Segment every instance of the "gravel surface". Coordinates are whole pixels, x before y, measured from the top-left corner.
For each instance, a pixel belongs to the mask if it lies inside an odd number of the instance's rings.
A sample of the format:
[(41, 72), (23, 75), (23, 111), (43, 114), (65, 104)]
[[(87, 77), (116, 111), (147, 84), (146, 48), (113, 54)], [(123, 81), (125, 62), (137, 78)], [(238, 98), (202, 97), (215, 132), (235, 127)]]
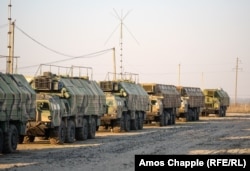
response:
[(197, 154), (210, 154), (214, 155), (229, 154), (245, 154), (250, 155), (250, 114), (246, 114), (228, 113), (226, 117), (219, 118), (214, 116), (204, 117), (200, 117), (200, 121), (190, 122), (178, 122), (174, 125), (163, 127), (156, 125), (144, 125), (143, 130), (129, 132), (127, 133), (115, 133), (104, 131), (97, 131), (95, 139), (91, 139), (84, 141), (76, 142), (72, 144), (56, 145), (51, 145), (47, 140), (37, 140), (33, 143), (29, 144), (19, 144), (16, 152), (9, 154), (0, 154), (0, 170), (21, 171), (47, 171), (51, 169), (54, 171), (65, 171), (69, 170), (80, 171), (115, 171), (119, 170), (134, 171), (134, 159), (136, 154), (160, 154), (164, 155), (173, 154), (186, 154), (190, 155)]

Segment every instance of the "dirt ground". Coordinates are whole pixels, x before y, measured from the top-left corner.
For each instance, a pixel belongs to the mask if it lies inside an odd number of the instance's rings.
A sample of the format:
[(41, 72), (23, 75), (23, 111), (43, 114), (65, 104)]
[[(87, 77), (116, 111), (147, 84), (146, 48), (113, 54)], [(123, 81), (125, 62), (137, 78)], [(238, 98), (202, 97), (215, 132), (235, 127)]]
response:
[(80, 171), (118, 171), (134, 171), (134, 159), (136, 154), (160, 154), (164, 155), (173, 154), (213, 154), (217, 155), (226, 154), (245, 154), (250, 155), (250, 114), (227, 113), (226, 117), (219, 118), (214, 116), (204, 117), (200, 117), (200, 121), (190, 122), (178, 122), (174, 125), (164, 127), (160, 127), (156, 125), (145, 125), (143, 130), (126, 133), (115, 133), (102, 131), (98, 131), (95, 139), (91, 139), (71, 144), (57, 145), (51, 145), (47, 140), (37, 140), (33, 143), (29, 144), (19, 144), (16, 152), (9, 154), (0, 154), (0, 170), (21, 171), (45, 171), (50, 170), (57, 171), (65, 171), (69, 170)]

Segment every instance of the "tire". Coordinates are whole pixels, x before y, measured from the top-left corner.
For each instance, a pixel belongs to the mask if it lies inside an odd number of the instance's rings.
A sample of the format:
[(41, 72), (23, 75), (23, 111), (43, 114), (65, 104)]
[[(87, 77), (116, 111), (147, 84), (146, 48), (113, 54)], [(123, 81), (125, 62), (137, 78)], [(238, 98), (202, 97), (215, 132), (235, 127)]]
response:
[(224, 111), (224, 117), (226, 117), (227, 108), (225, 108)]
[(174, 123), (174, 116), (175, 116), (173, 111), (172, 110), (169, 114), (170, 117), (168, 121), (168, 125), (173, 125)]
[(222, 117), (225, 117), (226, 113), (225, 115), (226, 111), (223, 107), (222, 109)]
[(186, 122), (190, 121), (189, 118), (190, 118), (189, 115), (189, 111), (185, 113), (185, 120)]
[(3, 148), (3, 153), (10, 153), (14, 152), (17, 148), (18, 140), (19, 142), (18, 137), (18, 132), (16, 126), (11, 124), (9, 128), (9, 129), (8, 133), (5, 134)]
[(222, 117), (222, 114), (221, 107), (218, 111), (218, 112), (217, 116), (220, 117)]
[(122, 117), (121, 115), (119, 126), (120, 126), (120, 131), (125, 131), (125, 117), (126, 113), (122, 113)]
[(50, 141), (51, 144), (64, 144), (65, 140), (65, 138), (66, 130), (64, 121), (61, 121), (61, 125), (51, 130)]
[(4, 137), (3, 136), (3, 132), (1, 128), (0, 129), (0, 153), (2, 153), (3, 147), (3, 141)]
[(90, 123), (89, 121), (89, 127), (88, 138), (90, 139), (94, 139), (95, 138), (96, 130), (96, 123), (95, 118), (91, 118), (90, 122), (91, 121)]
[(144, 119), (144, 115), (141, 111), (139, 114), (139, 122), (138, 129), (141, 130), (143, 129)]
[(164, 114), (164, 126), (170, 125), (171, 123), (171, 113), (165, 111)]
[(66, 134), (65, 141), (67, 143), (73, 143), (75, 140), (75, 123), (71, 120), (69, 120), (68, 123), (66, 130)]
[(175, 114), (173, 113), (171, 113), (170, 120), (170, 124), (173, 125), (175, 124)]
[(163, 112), (160, 117), (160, 126), (162, 126), (160, 127), (165, 126), (165, 119), (164, 112)]
[(175, 125), (176, 123), (176, 110), (174, 110), (174, 113), (172, 115), (172, 124)]
[(189, 112), (190, 121), (195, 121), (195, 110), (191, 110), (191, 108)]
[(131, 127), (131, 120), (130, 115), (126, 113), (125, 115), (125, 119), (124, 130), (127, 132), (129, 132)]
[(138, 130), (139, 124), (139, 116), (137, 112), (135, 115), (135, 119), (131, 120), (131, 130)]
[(199, 121), (200, 120), (199, 116), (200, 118), (200, 113), (198, 111), (196, 114), (196, 121)]
[(88, 136), (88, 124), (86, 118), (84, 118), (83, 121), (83, 127), (77, 128), (76, 131), (76, 140), (82, 141), (83, 140), (87, 140)]

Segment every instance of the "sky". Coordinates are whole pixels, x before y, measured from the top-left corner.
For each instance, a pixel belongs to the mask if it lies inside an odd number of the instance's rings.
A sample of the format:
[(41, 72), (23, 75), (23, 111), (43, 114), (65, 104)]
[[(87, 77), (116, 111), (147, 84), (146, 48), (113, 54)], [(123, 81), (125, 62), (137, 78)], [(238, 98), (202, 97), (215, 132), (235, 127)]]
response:
[[(148, 82), (204, 88), (223, 88), (230, 95), (232, 103), (236, 98), (250, 98), (250, 66), (250, 0), (244, 0), (139, 0), (52, 0), (11, 0), (11, 21), (15, 22), (14, 39), (15, 72), (29, 76), (37, 75), (40, 64), (48, 64), (68, 67), (73, 66), (92, 67), (93, 80), (100, 81), (107, 79), (107, 73), (115, 71), (114, 65), (117, 73), (125, 72), (138, 74), (138, 80), (142, 83)], [(10, 0), (0, 0), (0, 72), (6, 72), (6, 56), (8, 56), (9, 7)], [(113, 47), (115, 51), (115, 64), (114, 59)]]

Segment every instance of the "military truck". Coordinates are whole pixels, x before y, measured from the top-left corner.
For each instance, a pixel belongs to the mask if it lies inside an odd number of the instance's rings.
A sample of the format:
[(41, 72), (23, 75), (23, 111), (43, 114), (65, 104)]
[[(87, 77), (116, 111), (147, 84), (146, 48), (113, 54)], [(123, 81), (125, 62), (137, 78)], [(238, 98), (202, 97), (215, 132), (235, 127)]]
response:
[(221, 88), (217, 89), (203, 89), (203, 93), (205, 97), (205, 106), (202, 111), (201, 116), (207, 116), (210, 114), (215, 114), (220, 117), (225, 117), (226, 115), (227, 108), (229, 107), (230, 103), (230, 98), (226, 91), (225, 91)]
[(177, 115), (177, 119), (184, 121), (195, 121), (199, 120), (199, 117), (202, 110), (205, 104), (204, 100), (204, 96), (202, 90), (198, 87), (177, 86), (176, 86), (177, 88), (177, 89), (181, 95), (181, 105), (178, 110)]
[[(55, 144), (72, 143), (76, 140), (83, 140), (95, 138), (96, 131), (100, 125), (100, 117), (104, 114), (106, 102), (105, 101), (105, 96), (103, 92), (100, 88), (97, 82), (90, 79), (89, 76), (75, 76), (71, 70), (69, 74), (54, 74), (50, 71), (46, 71), (41, 75), (37, 75), (30, 83), (37, 94), (36, 97), (36, 106), (37, 110), (36, 119), (27, 123), (25, 142), (33, 142), (35, 137), (48, 138), (51, 144)], [(88, 70), (92, 68), (78, 67), (74, 66), (69, 68), (69, 70), (78, 69), (84, 68)], [(59, 65), (54, 67), (60, 67)]]
[(34, 119), (36, 114), (35, 105), (35, 100), (36, 96), (35, 92), (28, 83), (23, 75), (17, 74), (6, 74), (0, 73), (0, 153), (10, 153), (14, 152), (17, 148), (17, 144), (22, 142), (25, 134), (26, 123), (30, 120)]
[[(111, 131), (127, 132), (131, 130), (138, 130), (143, 129), (143, 125), (146, 114), (144, 113), (148, 110), (149, 104), (149, 97), (147, 93), (140, 84), (136, 81), (137, 74), (128, 73), (124, 73), (121, 75), (118, 74), (117, 79), (104, 81), (100, 81), (99, 84), (106, 96), (106, 112), (101, 118), (101, 126), (108, 131), (109, 127)], [(112, 74), (111, 72), (107, 74)]]
[(150, 99), (149, 111), (148, 109), (146, 112), (146, 118), (145, 122), (147, 125), (147, 123), (151, 124), (154, 122), (159, 123), (160, 126), (172, 125), (175, 124), (176, 114), (177, 111), (181, 104), (181, 98), (180, 93), (179, 93), (174, 85), (170, 85), (154, 83), (141, 83), (142, 86), (148, 94)]

